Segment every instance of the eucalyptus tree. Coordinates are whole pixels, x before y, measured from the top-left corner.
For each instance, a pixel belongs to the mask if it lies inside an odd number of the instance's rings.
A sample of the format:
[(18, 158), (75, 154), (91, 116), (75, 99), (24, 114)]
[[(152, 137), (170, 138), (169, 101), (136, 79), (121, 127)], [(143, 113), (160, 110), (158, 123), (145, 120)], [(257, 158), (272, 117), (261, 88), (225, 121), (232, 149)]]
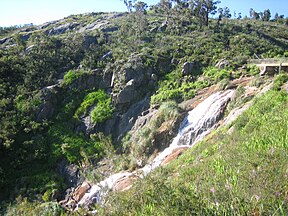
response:
[(140, 34), (146, 30), (148, 25), (147, 16), (146, 18), (147, 13), (146, 9), (147, 11), (148, 6), (145, 2), (139, 1), (138, 1), (134, 4), (133, 8), (135, 9), (135, 18), (137, 25), (137, 30), (139, 34)]
[(123, 1), (127, 8), (128, 12), (132, 12), (133, 6), (133, 2), (134, 4), (136, 0), (127, 0), (129, 1), (125, 0), (120, 0)]

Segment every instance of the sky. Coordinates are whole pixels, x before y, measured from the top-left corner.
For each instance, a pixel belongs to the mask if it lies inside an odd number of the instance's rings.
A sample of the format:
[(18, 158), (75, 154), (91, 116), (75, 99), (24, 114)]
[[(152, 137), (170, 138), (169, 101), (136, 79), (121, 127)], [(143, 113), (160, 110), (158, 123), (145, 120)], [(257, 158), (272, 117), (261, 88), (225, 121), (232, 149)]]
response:
[[(119, 0), (0, 0), (0, 26), (6, 26), (29, 24), (31, 23), (38, 24), (63, 18), (72, 14), (76, 14), (90, 12), (105, 12), (118, 11), (116, 12), (127, 11), (123, 1)], [(242, 16), (249, 15), (249, 9), (252, 8), (258, 12), (263, 11), (266, 9), (270, 9), (272, 16), (278, 11), (279, 15), (284, 14), (286, 18), (288, 15), (288, 7), (287, 0), (222, 0), (218, 7), (228, 6), (230, 9), (233, 16), (234, 10), (237, 14), (242, 11)], [(155, 4), (161, 0), (141, 0), (150, 5)]]

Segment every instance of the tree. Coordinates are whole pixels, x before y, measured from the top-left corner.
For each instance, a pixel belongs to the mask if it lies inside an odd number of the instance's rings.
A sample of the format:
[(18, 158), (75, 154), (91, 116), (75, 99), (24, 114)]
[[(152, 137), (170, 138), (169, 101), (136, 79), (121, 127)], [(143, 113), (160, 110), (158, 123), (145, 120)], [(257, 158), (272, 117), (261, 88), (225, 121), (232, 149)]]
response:
[(250, 18), (252, 19), (259, 20), (260, 18), (260, 14), (256, 12), (256, 11), (251, 8), (250, 9), (249, 13), (250, 11)]
[(192, 10), (194, 15), (200, 19), (200, 23), (206, 25), (204, 26), (208, 26), (209, 16), (209, 14), (215, 15), (217, 7), (216, 5), (221, 2), (220, 1), (206, 0), (192, 0), (189, 2), (189, 6)]
[(269, 9), (265, 9), (267, 10), (264, 10), (262, 20), (265, 21), (269, 21), (271, 17), (271, 13)]
[(220, 8), (218, 9), (219, 17), (221, 16), (221, 18), (227, 18), (227, 19), (231, 18), (232, 14), (231, 16), (230, 9), (227, 7), (223, 7), (225, 8)]
[(137, 25), (137, 30), (138, 30), (140, 34), (145, 31), (148, 25), (147, 19), (146, 17), (147, 11), (145, 10), (149, 7), (148, 6), (145, 2), (139, 1), (138, 0), (134, 6), (133, 6), (135, 9), (135, 17)]
[(240, 13), (239, 11), (237, 19), (241, 19), (242, 17), (241, 11)]
[(128, 0), (130, 1), (124, 0), (120, 0), (123, 1), (127, 8), (128, 12), (132, 12), (133, 4), (136, 0)]

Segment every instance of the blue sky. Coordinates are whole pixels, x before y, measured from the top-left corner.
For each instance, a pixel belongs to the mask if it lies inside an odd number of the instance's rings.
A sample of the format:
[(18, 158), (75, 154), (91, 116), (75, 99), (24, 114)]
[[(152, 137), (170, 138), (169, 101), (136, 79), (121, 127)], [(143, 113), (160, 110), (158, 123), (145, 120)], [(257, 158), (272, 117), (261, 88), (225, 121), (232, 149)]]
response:
[[(97, 12), (102, 11), (106, 12), (111, 11), (125, 11), (126, 9), (122, 1), (118, 0), (1, 0), (0, 26), (9, 26), (19, 24), (27, 24), (29, 23), (40, 24), (45, 22), (63, 18), (72, 14), (76, 14), (88, 12)], [(288, 8), (287, 0), (239, 0), (222, 0), (222, 3), (218, 6), (228, 6), (233, 14), (233, 12), (242, 12), (243, 16), (249, 14), (249, 9), (252, 8), (257, 11), (263, 11), (269, 8), (274, 16), (275, 12), (287, 16)], [(141, 0), (148, 4), (148, 5), (157, 3), (160, 0)]]

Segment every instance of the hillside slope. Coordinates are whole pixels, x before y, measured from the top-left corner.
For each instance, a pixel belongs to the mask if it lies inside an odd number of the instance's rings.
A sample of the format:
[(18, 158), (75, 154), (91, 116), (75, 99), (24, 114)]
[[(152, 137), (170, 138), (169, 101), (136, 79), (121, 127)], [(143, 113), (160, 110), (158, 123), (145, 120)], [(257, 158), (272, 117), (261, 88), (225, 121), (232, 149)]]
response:
[[(89, 188), (113, 174), (125, 171), (134, 172), (150, 164), (157, 155), (169, 146), (182, 121), (201, 101), (216, 92), (229, 89), (236, 94), (226, 102), (215, 124), (216, 129), (218, 120), (236, 107), (240, 107), (248, 101), (267, 84), (271, 82), (273, 73), (259, 78), (259, 69), (246, 63), (253, 57), (268, 58), (288, 57), (288, 26), (274, 22), (266, 22), (248, 19), (244, 20), (223, 19), (221, 22), (211, 19), (208, 26), (200, 26), (196, 19), (178, 20), (178, 16), (171, 24), (165, 22), (165, 17), (154, 10), (147, 13), (95, 13), (72, 16), (38, 26), (23, 27), (1, 35), (0, 42), (0, 195), (2, 213), (12, 215), (25, 214), (59, 214), (74, 209)], [(284, 168), (286, 147), (287, 123), (287, 92), (278, 90), (288, 80), (285, 74), (278, 77), (273, 91), (266, 94), (245, 114), (236, 121), (233, 132), (222, 129), (184, 154), (180, 159), (165, 168), (158, 169), (126, 193), (115, 195), (123, 208), (118, 208), (113, 201), (113, 196), (107, 198), (108, 209), (97, 209), (104, 214), (113, 214), (118, 211), (124, 214), (127, 209), (133, 214), (166, 214), (170, 211), (175, 214), (197, 212), (209, 213), (214, 212), (239, 213), (286, 212), (285, 204), (286, 189)], [(89, 186), (73, 204), (66, 205), (75, 194), (75, 189), (84, 182), (89, 182)], [(261, 176), (254, 186), (250, 181), (251, 167), (255, 163), (255, 172)], [(267, 182), (267, 187), (279, 180), (273, 189), (262, 191), (259, 187), (266, 177), (272, 180)], [(245, 161), (240, 164), (242, 155), (251, 157), (252, 165)], [(262, 174), (262, 163), (269, 163), (267, 175)], [(144, 186), (148, 192), (139, 193), (139, 188)], [(233, 199), (233, 205), (228, 199), (228, 192)], [(269, 166), (279, 159), (274, 168)], [(272, 193), (280, 194), (274, 200)], [(252, 85), (257, 89), (253, 94)], [(273, 168), (280, 171), (274, 174)], [(232, 189), (224, 190), (225, 185)], [(250, 149), (247, 143), (253, 143)], [(160, 202), (158, 209), (155, 202)], [(235, 164), (234, 156), (239, 162)], [(67, 209), (60, 207), (59, 202)], [(130, 200), (130, 196), (138, 198)]]

